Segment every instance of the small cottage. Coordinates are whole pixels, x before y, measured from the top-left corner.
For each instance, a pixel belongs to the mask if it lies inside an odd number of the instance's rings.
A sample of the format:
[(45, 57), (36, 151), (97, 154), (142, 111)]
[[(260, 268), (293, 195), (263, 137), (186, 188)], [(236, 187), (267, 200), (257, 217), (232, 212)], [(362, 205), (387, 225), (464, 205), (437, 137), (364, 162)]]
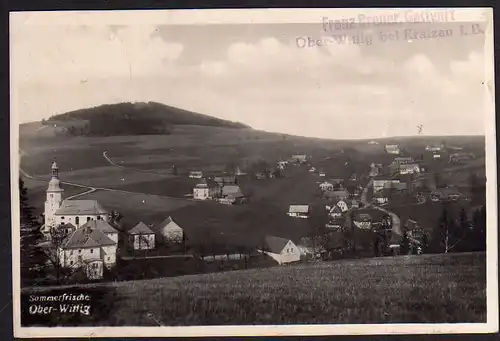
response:
[(332, 183), (326, 181), (324, 182), (320, 184), (319, 183), (319, 188), (323, 191), (333, 191), (334, 187)]
[(170, 216), (162, 222), (156, 226), (155, 231), (157, 237), (156, 241), (162, 241), (166, 244), (175, 243), (182, 243), (184, 239), (184, 231)]
[(328, 214), (331, 218), (335, 219), (340, 218), (342, 217), (343, 213), (341, 209), (338, 205), (336, 205), (332, 207)]
[(279, 264), (285, 264), (300, 261), (300, 251), (298, 247), (289, 239), (271, 236), (266, 236), (264, 240), (263, 246), (258, 251), (262, 253), (266, 254), (275, 260)]
[(309, 218), (310, 214), (310, 209), (309, 205), (290, 205), (289, 210), (287, 214), (292, 217), (303, 218)]
[(371, 229), (372, 221), (372, 217), (367, 213), (360, 213), (355, 217), (353, 221), (354, 225), (360, 229), (365, 230), (369, 230)]
[(345, 212), (349, 210), (349, 208), (347, 202), (343, 200), (339, 200), (336, 205), (340, 208), (342, 212)]
[(203, 172), (201, 171), (190, 171), (189, 176), (191, 178), (197, 179), (201, 179), (203, 176)]
[(129, 231), (128, 230), (129, 238), (129, 245), (135, 250), (149, 250), (155, 248), (155, 232), (150, 228), (142, 222), (140, 222)]

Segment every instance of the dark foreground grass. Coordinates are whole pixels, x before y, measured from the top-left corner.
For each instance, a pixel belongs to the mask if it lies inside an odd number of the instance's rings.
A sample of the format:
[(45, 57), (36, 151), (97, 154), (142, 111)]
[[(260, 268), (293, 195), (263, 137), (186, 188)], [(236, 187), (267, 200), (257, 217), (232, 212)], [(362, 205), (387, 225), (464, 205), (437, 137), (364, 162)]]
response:
[(485, 253), (470, 254), (410, 256), (332, 262), (315, 265), (299, 265), (159, 279), (108, 284), (109, 290), (115, 292), (113, 310), (105, 321), (99, 321), (100, 325), (152, 326), (157, 324), (151, 316), (164, 325), (288, 324), (339, 323), (449, 323), (486, 322), (486, 302)]

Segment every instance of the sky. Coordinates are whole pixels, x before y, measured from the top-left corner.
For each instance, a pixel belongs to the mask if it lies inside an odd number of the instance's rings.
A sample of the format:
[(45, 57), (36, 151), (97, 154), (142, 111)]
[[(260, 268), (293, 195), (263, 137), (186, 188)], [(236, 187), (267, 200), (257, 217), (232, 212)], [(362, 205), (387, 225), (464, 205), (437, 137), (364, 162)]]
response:
[[(485, 96), (485, 34), (460, 35), (460, 24), (470, 33), (472, 24), (455, 22), (424, 24), (401, 24), (343, 30), (325, 29), (319, 17), (317, 23), (264, 23), (173, 25), (162, 25), (145, 23), (122, 25), (97, 25), (69, 21), (64, 25), (18, 19), (11, 27), (11, 110), (21, 123), (35, 121), (68, 111), (110, 103), (154, 101), (213, 116), (245, 123), (256, 129), (305, 136), (325, 138), (370, 138), (415, 135), (420, 124), (424, 135), (471, 135), (484, 134)], [(447, 29), (447, 37), (418, 40), (414, 32), (428, 32)], [(315, 41), (322, 39), (327, 42), (322, 46), (302, 47), (309, 37)], [(393, 41), (382, 41), (379, 33), (392, 34)], [(342, 33), (350, 36), (343, 40)]]

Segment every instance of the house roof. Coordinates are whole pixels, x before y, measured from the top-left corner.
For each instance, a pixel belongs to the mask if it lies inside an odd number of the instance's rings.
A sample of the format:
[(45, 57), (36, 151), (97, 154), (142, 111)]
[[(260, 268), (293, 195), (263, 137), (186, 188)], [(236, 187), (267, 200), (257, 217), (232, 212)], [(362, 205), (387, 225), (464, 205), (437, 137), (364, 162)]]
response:
[(100, 231), (107, 234), (110, 233), (117, 233), (118, 231), (110, 225), (110, 224), (103, 220), (89, 220), (80, 228), (88, 227), (99, 230)]
[(330, 209), (330, 213), (336, 212), (340, 213), (342, 212), (341, 208), (337, 205), (335, 205)]
[(353, 220), (360, 221), (371, 221), (372, 219), (371, 215), (367, 213), (361, 213), (359, 214), (358, 214), (356, 218)]
[(272, 236), (266, 236), (265, 239), (265, 245), (267, 249), (266, 251), (267, 251), (278, 254), (283, 250), (290, 240), (285, 238), (278, 237)]
[(236, 198), (238, 197), (242, 197), (244, 196), (239, 186), (237, 185), (227, 185), (222, 188), (222, 195), (225, 196), (232, 196)]
[(154, 231), (142, 222), (140, 222), (130, 230), (127, 232), (132, 235), (137, 235), (142, 234), (140, 235), (150, 234), (154, 234)]
[(167, 227), (174, 229), (182, 229), (177, 223), (173, 221), (173, 220), (169, 215), (169, 217), (165, 219), (162, 223), (160, 223), (157, 227), (158, 230), (163, 229)]
[(327, 181), (323, 182), (318, 186), (332, 186), (334, 185), (330, 182)]
[(59, 209), (54, 213), (57, 215), (93, 215), (104, 214), (109, 213), (95, 200), (64, 200), (61, 205)]
[(112, 240), (104, 233), (96, 229), (93, 229), (89, 227), (83, 228), (84, 227), (77, 229), (66, 238), (63, 242), (61, 246), (62, 249), (79, 248), (89, 248), (107, 246), (116, 245), (116, 243)]
[(289, 212), (292, 213), (309, 213), (309, 205), (290, 205), (289, 208)]

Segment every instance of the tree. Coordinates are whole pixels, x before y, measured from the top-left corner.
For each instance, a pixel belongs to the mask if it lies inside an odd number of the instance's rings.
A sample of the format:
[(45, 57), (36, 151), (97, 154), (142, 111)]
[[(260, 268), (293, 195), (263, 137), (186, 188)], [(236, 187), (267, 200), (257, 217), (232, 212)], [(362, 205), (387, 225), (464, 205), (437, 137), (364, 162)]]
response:
[(456, 224), (450, 216), (448, 207), (447, 205), (443, 205), (442, 213), (439, 219), (437, 228), (436, 229), (436, 238), (440, 245), (439, 244), (440, 248), (445, 254), (451, 251), (462, 241), (465, 236), (466, 232), (460, 224)]
[(43, 234), (41, 232), (41, 226), (37, 221), (33, 215), (32, 210), (28, 202), (28, 192), (21, 177), (19, 180), (20, 202), (20, 238), (21, 260), (21, 285), (24, 286), (32, 283), (44, 278), (46, 258), (43, 248), (39, 245), (43, 238)]
[(401, 254), (406, 255), (411, 254), (412, 252), (412, 244), (408, 234), (408, 231), (404, 230), (401, 241), (400, 248)]
[(54, 227), (49, 230), (50, 236), (50, 246), (46, 248), (46, 255), (55, 272), (55, 275), (57, 284), (61, 284), (61, 281), (67, 276), (67, 272), (63, 270), (66, 267), (62, 263), (62, 248), (64, 241), (71, 231), (69, 231), (61, 226), (57, 227)]

